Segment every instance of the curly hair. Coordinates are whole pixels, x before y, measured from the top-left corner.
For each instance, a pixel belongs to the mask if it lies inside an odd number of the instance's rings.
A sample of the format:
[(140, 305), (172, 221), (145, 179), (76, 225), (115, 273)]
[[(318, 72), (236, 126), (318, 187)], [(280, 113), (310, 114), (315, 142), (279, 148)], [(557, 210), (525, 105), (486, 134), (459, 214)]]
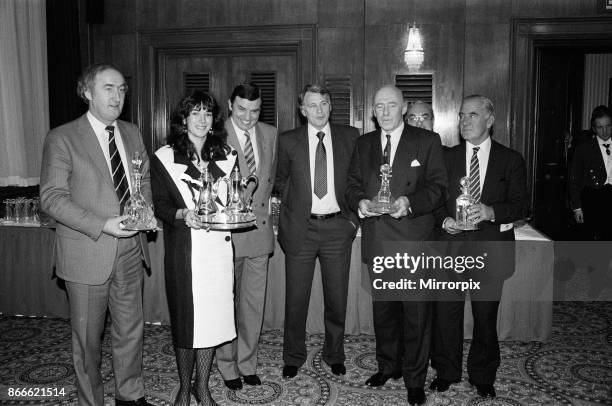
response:
[(227, 134), (224, 127), (224, 121), (218, 104), (212, 94), (199, 90), (193, 90), (180, 100), (171, 117), (170, 122), (171, 126), (170, 133), (167, 138), (167, 144), (171, 146), (175, 152), (186, 156), (191, 160), (197, 158), (195, 147), (188, 137), (186, 121), (192, 111), (203, 109), (212, 113), (213, 117), (213, 124), (199, 155), (206, 161), (224, 159), (230, 149), (226, 142), (227, 138)]

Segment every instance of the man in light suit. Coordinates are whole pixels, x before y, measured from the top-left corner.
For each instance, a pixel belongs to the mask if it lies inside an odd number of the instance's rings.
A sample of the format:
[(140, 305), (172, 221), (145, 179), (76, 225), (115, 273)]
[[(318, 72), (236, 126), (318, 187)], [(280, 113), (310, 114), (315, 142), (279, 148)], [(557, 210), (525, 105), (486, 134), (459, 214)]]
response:
[[(514, 273), (514, 235), (513, 222), (525, 218), (528, 213), (529, 200), (526, 184), (526, 165), (520, 154), (491, 139), (491, 131), (494, 121), (494, 109), (492, 101), (478, 94), (464, 98), (459, 115), (462, 143), (445, 151), (445, 161), (449, 179), (449, 199), (436, 212), (436, 220), (444, 231), (443, 239), (451, 242), (454, 249), (467, 256), (487, 254), (485, 268), (458, 274), (451, 272), (446, 277), (463, 281), (474, 280), (480, 282), (478, 289), (470, 289), (470, 296), (474, 325), (473, 336), (467, 360), (467, 369), (470, 383), (475, 386), (478, 394), (483, 397), (495, 397), (494, 381), (500, 362), (500, 356), (497, 332), (497, 314), (504, 281)], [(431, 384), (430, 389), (445, 392), (452, 383), (461, 381), (463, 345), (464, 292), (453, 294), (449, 292), (444, 299), (435, 302), (432, 365), (437, 370), (437, 376)], [(476, 223), (480, 229), (473, 231), (461, 231), (456, 228), (455, 210), (456, 200), (461, 192), (459, 185), (460, 179), (467, 176), (469, 181), (469, 192), (477, 201), (468, 210), (468, 219)]]
[(276, 159), (277, 128), (259, 121), (262, 101), (259, 88), (253, 83), (244, 83), (235, 87), (228, 101), (231, 116), (225, 121), (225, 128), (228, 134), (227, 141), (237, 152), (241, 176), (246, 177), (253, 173), (257, 176), (259, 183), (253, 194), (252, 209), (257, 219), (257, 228), (249, 230), (236, 232), (232, 235), (234, 245), (235, 303), (237, 334), (236, 339), (219, 347), (216, 352), (217, 364), (226, 386), (233, 390), (242, 389), (241, 375), (247, 385), (261, 385), (261, 379), (256, 375), (258, 340), (262, 328), (269, 256), (274, 250), (274, 234), (269, 212), (269, 202), (274, 182)]
[[(443, 162), (440, 138), (433, 132), (404, 124), (403, 117), (408, 108), (400, 90), (394, 86), (383, 86), (374, 95), (374, 114), (381, 129), (366, 134), (359, 138), (350, 165), (347, 192), (348, 203), (362, 218), (362, 261), (368, 265), (373, 276), (373, 258), (386, 256), (385, 241), (428, 241), (434, 238), (434, 209), (439, 206), (446, 191), (447, 179)], [(378, 369), (365, 383), (370, 386), (383, 386), (389, 378), (398, 379), (403, 376), (410, 404), (423, 404), (425, 400), (424, 385), (427, 371), (431, 333), (430, 303), (424, 300), (396, 301), (374, 300), (373, 311)], [(381, 185), (380, 168), (383, 163), (391, 165), (392, 175), (390, 182), (391, 195), (396, 198), (392, 213), (382, 216), (373, 210), (371, 199), (377, 195)]]
[(88, 112), (74, 121), (51, 130), (45, 139), (40, 186), (41, 208), (57, 221), (56, 234), (56, 274), (66, 282), (71, 317), (73, 357), (80, 405), (103, 405), (104, 395), (101, 373), (101, 341), (108, 308), (112, 320), (111, 331), (116, 405), (148, 405), (144, 397), (144, 387), (142, 375), (143, 307), (142, 303), (143, 275), (142, 258), (148, 263), (148, 252), (144, 233), (125, 230), (122, 222), (128, 216), (122, 216), (121, 211), (130, 194), (131, 157), (138, 151), (143, 160), (141, 190), (147, 201), (151, 201), (148, 157), (138, 128), (132, 124), (117, 119), (121, 113), (127, 89), (124, 77), (113, 65), (97, 64), (86, 68), (79, 80), (78, 93), (89, 105)]
[(282, 197), (279, 220), (279, 241), (285, 253), (286, 289), (283, 354), (284, 366), (282, 373), (284, 378), (294, 378), (307, 357), (305, 342), (306, 323), (316, 258), (320, 261), (324, 298), (325, 341), (322, 356), (335, 375), (343, 375), (347, 372), (344, 365), (345, 357), (343, 344), (352, 242), (357, 231), (357, 217), (348, 207), (345, 197), (347, 175), (351, 154), (358, 136), (357, 130), (352, 127), (328, 123), (331, 110), (330, 93), (326, 88), (316, 85), (307, 85), (299, 95), (298, 100), (301, 112), (308, 121), (307, 125), (284, 133), (279, 138), (278, 168), (275, 184)]

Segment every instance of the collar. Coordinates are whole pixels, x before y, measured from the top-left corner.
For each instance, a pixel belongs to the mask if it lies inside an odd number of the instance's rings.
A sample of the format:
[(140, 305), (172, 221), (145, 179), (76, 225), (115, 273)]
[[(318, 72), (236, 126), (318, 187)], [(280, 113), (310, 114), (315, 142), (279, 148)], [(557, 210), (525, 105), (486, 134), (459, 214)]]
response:
[(474, 147), (478, 147), (480, 148), (479, 153), (483, 153), (487, 155), (489, 154), (491, 149), (492, 141), (490, 136), (488, 136), (485, 141), (478, 145), (475, 145), (470, 142), (466, 140), (466, 150), (470, 152), (470, 156), (472, 152)]
[[(240, 137), (244, 136), (245, 131), (238, 127), (233, 119), (233, 116), (230, 116), (230, 120), (234, 129), (235, 133), (240, 140)], [(252, 128), (248, 130), (250, 138), (251, 138), (251, 142), (254, 142), (254, 138), (256, 134), (256, 130), (257, 122)]]
[[(90, 111), (87, 111), (87, 118), (93, 129), (96, 135), (101, 134), (106, 132), (106, 129), (107, 125), (102, 122), (95, 117)], [(116, 130), (117, 128), (117, 121), (115, 120), (110, 125), (114, 126)]]
[(313, 137), (318, 140), (318, 138), (316, 134), (320, 131), (324, 132), (326, 136), (324, 139), (329, 138), (331, 133), (329, 122), (321, 129), (317, 129), (309, 123), (307, 125), (307, 132), (309, 137)]
[(385, 143), (386, 141), (386, 135), (389, 134), (391, 135), (391, 139), (394, 143), (397, 140), (399, 140), (404, 130), (405, 126), (403, 122), (399, 125), (399, 126), (392, 131), (391, 132), (387, 132), (383, 129), (381, 127), (381, 138)]

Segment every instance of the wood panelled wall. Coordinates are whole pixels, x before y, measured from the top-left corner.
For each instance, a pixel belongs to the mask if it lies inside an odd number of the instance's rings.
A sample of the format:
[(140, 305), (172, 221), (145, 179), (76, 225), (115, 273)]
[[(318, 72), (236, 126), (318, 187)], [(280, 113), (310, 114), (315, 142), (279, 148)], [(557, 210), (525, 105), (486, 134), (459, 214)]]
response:
[[(596, 15), (596, 0), (280, 0), (105, 0), (104, 24), (86, 24), (82, 11), (82, 56), (84, 63), (111, 61), (119, 66), (127, 76), (134, 78), (137, 73), (137, 31), (147, 29), (229, 26), (238, 28), (242, 26), (312, 24), (317, 26), (317, 49), (316, 72), (321, 82), (325, 75), (352, 75), (354, 123), (365, 131), (374, 129), (371, 112), (373, 94), (380, 85), (394, 82), (394, 74), (407, 73), (402, 59), (407, 35), (406, 24), (414, 21), (421, 28), (425, 51), (423, 71), (434, 73), (434, 109), (436, 117), (435, 128), (442, 136), (445, 144), (454, 144), (458, 141), (457, 114), (462, 95), (477, 93), (489, 96), (496, 105), (495, 137), (504, 144), (510, 145), (510, 58), (512, 17), (583, 17)], [(223, 100), (228, 95), (217, 95)]]

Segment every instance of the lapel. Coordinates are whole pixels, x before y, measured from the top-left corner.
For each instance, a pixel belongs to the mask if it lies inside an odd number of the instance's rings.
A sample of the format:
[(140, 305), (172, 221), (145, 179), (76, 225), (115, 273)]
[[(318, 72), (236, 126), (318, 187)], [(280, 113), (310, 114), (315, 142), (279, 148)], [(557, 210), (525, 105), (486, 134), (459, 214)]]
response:
[[(599, 144), (599, 140), (597, 136), (595, 136), (592, 140), (592, 154), (597, 157), (595, 159), (599, 167), (603, 168), (604, 173), (607, 175), (605, 164), (601, 151), (601, 148)], [(612, 142), (612, 138), (608, 140), (608, 142)]]
[(332, 159), (334, 171), (334, 177), (335, 193), (337, 198), (343, 193), (343, 189), (341, 186), (345, 183), (342, 174), (342, 169), (339, 167), (341, 163), (349, 161), (346, 157), (347, 151), (345, 151), (344, 144), (342, 139), (342, 135), (340, 131), (336, 131), (338, 127), (336, 127), (330, 123), (330, 133), (331, 137), (333, 154)]
[(308, 196), (311, 196), (312, 190), (311, 176), (310, 167), (310, 162), (309, 143), (308, 136), (307, 125), (303, 125), (305, 126), (300, 127), (297, 141), (297, 146), (296, 150), (298, 154), (296, 161), (299, 164), (298, 173), (301, 173), (304, 179), (304, 183), (308, 192)]
[(261, 179), (269, 170), (264, 171), (264, 167), (268, 167), (271, 162), (271, 156), (272, 152), (270, 150), (263, 133), (264, 131), (262, 127), (258, 121), (255, 127), (256, 127), (256, 141), (258, 150), (259, 158), (259, 163), (256, 170), (256, 175)]
[[(449, 180), (453, 180), (453, 184), (449, 185), (454, 194), (456, 190), (460, 191), (461, 189), (460, 183), (461, 178), (467, 176), (466, 169), (466, 144), (463, 140), (459, 145), (455, 152), (456, 155), (451, 163)], [(457, 195), (461, 193), (459, 192)]]
[(137, 150), (137, 146), (133, 144), (134, 138), (128, 132), (128, 130), (123, 121), (117, 120), (116, 122), (120, 132), (123, 143), (126, 156), (127, 168), (123, 168), (127, 171), (127, 176), (129, 176), (129, 179), (133, 179), (133, 169), (131, 163), (131, 161), (135, 151)]
[(503, 171), (504, 160), (502, 158), (500, 145), (491, 138), (491, 148), (488, 161), (485, 178), (483, 183), (483, 187), (481, 193), (481, 201), (487, 201), (488, 196), (492, 193), (495, 186), (496, 180), (498, 180)]
[[(413, 161), (417, 158), (419, 149), (417, 144), (411, 135), (410, 128), (406, 123), (401, 136), (395, 153), (392, 167), (391, 190), (398, 190), (407, 184), (406, 177)], [(379, 152), (382, 164), (382, 153), (380, 141), (380, 135), (379, 137)]]
[[(248, 166), (243, 152), (238, 139), (238, 133), (237, 135), (230, 117), (225, 122), (225, 128), (228, 135), (227, 139), (227, 143), (237, 152), (238, 163), (241, 174), (242, 175), (248, 174)], [(259, 171), (259, 168), (256, 169)], [(261, 162), (261, 156), (260, 159)]]
[(110, 187), (114, 189), (113, 181), (111, 177), (108, 165), (103, 153), (97, 137), (85, 113), (78, 121), (78, 129), (79, 139), (83, 145), (83, 149), (88, 155), (99, 171), (102, 178)]

